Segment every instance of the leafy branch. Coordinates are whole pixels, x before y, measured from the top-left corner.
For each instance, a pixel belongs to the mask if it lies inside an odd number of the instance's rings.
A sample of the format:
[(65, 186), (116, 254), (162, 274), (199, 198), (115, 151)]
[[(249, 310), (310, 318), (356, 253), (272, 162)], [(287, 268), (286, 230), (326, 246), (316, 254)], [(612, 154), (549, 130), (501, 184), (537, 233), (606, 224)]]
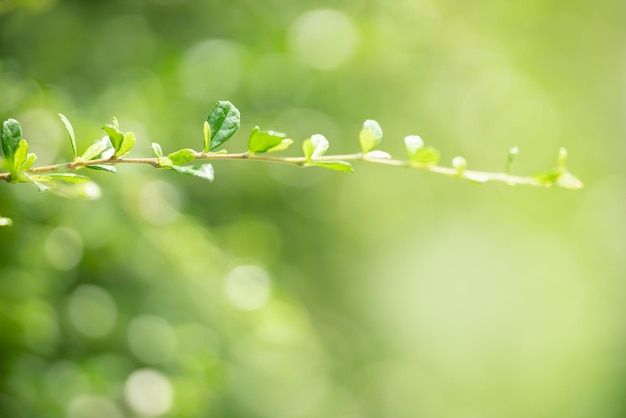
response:
[[(571, 189), (580, 189), (583, 183), (568, 171), (566, 165), (567, 151), (562, 147), (558, 155), (556, 168), (546, 172), (528, 176), (513, 175), (511, 172), (519, 152), (516, 146), (509, 151), (503, 172), (491, 172), (468, 170), (465, 158), (458, 156), (453, 158), (450, 167), (440, 165), (440, 153), (435, 147), (425, 145), (418, 135), (410, 135), (404, 138), (407, 160), (394, 159), (388, 152), (377, 149), (384, 135), (379, 124), (373, 120), (365, 121), (359, 135), (360, 151), (354, 154), (336, 155), (326, 155), (330, 143), (322, 134), (315, 134), (302, 142), (303, 155), (299, 157), (280, 157), (267, 154), (285, 150), (295, 142), (283, 133), (254, 127), (248, 139), (248, 151), (240, 153), (229, 153), (225, 150), (217, 150), (238, 131), (240, 124), (240, 111), (228, 101), (219, 101), (211, 110), (203, 129), (204, 139), (202, 152), (187, 147), (165, 155), (158, 143), (151, 144), (155, 157), (139, 158), (125, 157), (137, 142), (133, 132), (122, 132), (116, 119), (110, 124), (103, 126), (106, 135), (93, 143), (79, 156), (74, 130), (68, 118), (59, 114), (67, 132), (73, 154), (73, 161), (50, 165), (35, 167), (36, 155), (30, 152), (18, 121), (9, 119), (3, 123), (1, 141), (4, 154), (3, 168), (6, 172), (0, 172), (0, 179), (12, 183), (32, 183), (42, 191), (48, 191), (67, 197), (94, 199), (100, 196), (100, 188), (89, 177), (75, 172), (84, 168), (116, 173), (116, 166), (122, 164), (146, 164), (158, 168), (167, 169), (213, 181), (214, 171), (212, 165), (206, 160), (253, 160), (288, 164), (300, 167), (319, 167), (342, 172), (354, 172), (351, 162), (362, 162), (427, 171), (455, 178), (464, 179), (478, 183), (493, 181), (503, 182), (510, 185), (524, 185), (546, 187), (556, 186)], [(11, 219), (0, 217), (0, 226), (11, 224)]]

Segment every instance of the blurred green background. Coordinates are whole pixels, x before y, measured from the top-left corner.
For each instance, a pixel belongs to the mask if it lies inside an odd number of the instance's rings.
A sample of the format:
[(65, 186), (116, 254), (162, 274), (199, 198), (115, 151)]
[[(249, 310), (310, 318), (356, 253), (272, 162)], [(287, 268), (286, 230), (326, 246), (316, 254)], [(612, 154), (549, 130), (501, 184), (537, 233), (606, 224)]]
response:
[(242, 132), (227, 144), (228, 151), (245, 151), (247, 134), (254, 125), (285, 132), (298, 141), (319, 132), (331, 141), (330, 153), (356, 152), (360, 125), (367, 117), (378, 120), (386, 133), (382, 148), (400, 157), (404, 135), (417, 134), (441, 150), (445, 161), (461, 153), (477, 169), (502, 171), (508, 148), (519, 145), (521, 152), (516, 171), (528, 175), (554, 166), (559, 145), (569, 148), (569, 168), (586, 183), (582, 191), (477, 185), (424, 173), (360, 165), (355, 175), (249, 162), (215, 162), (215, 183), (144, 167), (122, 166), (118, 175), (94, 172), (104, 194), (99, 201), (67, 201), (26, 186), (0, 184), (0, 214), (14, 218), (15, 226), (0, 229), (0, 418), (63, 417), (75, 418), (170, 417), (330, 418), (385, 417), (489, 418), (514, 417), (622, 417), (626, 415), (625, 190), (626, 3), (622, 0), (568, 1), (341, 0), (333, 2), (142, 0), (108, 1), (0, 0), (0, 118), (18, 118), (40, 165), (67, 160), (72, 154), (57, 113), (65, 113), (74, 124), (80, 151), (104, 133), (99, 128), (116, 115), (123, 129), (136, 132), (139, 143), (131, 155), (150, 156), (150, 142), (160, 142), (168, 153), (182, 147), (202, 148), (202, 123), (216, 100), (230, 100), (242, 111)]

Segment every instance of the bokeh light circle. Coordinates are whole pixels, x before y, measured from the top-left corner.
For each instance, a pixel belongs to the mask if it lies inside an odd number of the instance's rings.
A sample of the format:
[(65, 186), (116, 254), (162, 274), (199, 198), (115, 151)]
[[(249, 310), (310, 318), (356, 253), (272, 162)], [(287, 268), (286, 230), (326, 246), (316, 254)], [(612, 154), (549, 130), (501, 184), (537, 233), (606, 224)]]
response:
[(109, 333), (114, 327), (117, 317), (117, 307), (115, 302), (111, 295), (105, 290), (95, 285), (80, 285), (69, 298), (68, 311), (71, 322), (80, 332), (90, 337), (102, 337)]
[(349, 59), (357, 47), (359, 37), (356, 27), (348, 16), (338, 11), (329, 9), (319, 9), (307, 12), (301, 15), (293, 22), (288, 36), (291, 48), (296, 55), (305, 63), (316, 69), (327, 70), (337, 68)]
[(164, 414), (168, 412), (172, 406), (173, 400), (173, 388), (168, 378), (158, 371), (151, 369), (141, 369), (133, 372), (128, 378), (125, 385), (125, 399), (130, 408), (139, 415), (151, 417), (156, 417)]
[(139, 359), (147, 363), (161, 363), (167, 360), (175, 350), (177, 341), (175, 332), (172, 327), (166, 320), (159, 316), (149, 314), (146, 314), (135, 317), (130, 323), (128, 333), (128, 341), (131, 352)]
[(236, 307), (243, 310), (254, 310), (263, 306), (268, 300), (270, 293), (270, 280), (265, 270), (257, 266), (249, 265), (242, 265), (233, 269), (226, 278), (225, 287), (226, 294), (230, 302)]

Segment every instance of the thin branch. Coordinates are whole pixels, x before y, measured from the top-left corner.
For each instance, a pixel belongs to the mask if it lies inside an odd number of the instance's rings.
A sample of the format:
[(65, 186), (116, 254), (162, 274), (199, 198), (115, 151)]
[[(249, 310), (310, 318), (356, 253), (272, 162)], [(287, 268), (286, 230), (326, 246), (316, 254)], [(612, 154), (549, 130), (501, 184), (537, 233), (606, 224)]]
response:
[[(533, 177), (512, 175), (504, 173), (467, 170), (460, 170), (453, 168), (434, 165), (414, 163), (400, 160), (366, 157), (362, 153), (335, 155), (326, 155), (310, 160), (303, 157), (281, 157), (262, 154), (236, 153), (224, 154), (210, 153), (198, 153), (193, 161), (208, 160), (252, 160), (287, 164), (300, 167), (313, 166), (317, 162), (343, 161), (350, 162), (360, 162), (426, 171), (455, 178), (465, 179), (478, 182), (494, 181), (503, 182), (510, 185), (546, 186), (545, 184)], [(71, 171), (84, 167), (101, 165), (138, 164), (150, 165), (156, 168), (160, 167), (158, 158), (102, 158), (85, 161), (79, 161), (49, 165), (32, 168), (25, 174)], [(10, 173), (0, 173), (0, 180), (11, 181)]]

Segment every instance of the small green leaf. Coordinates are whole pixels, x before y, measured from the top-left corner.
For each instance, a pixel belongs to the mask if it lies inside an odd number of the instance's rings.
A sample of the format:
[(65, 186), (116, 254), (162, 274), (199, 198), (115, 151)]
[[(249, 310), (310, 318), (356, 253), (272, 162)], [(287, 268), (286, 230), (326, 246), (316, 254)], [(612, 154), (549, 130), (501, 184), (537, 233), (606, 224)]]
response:
[(99, 186), (87, 177), (71, 173), (54, 173), (43, 175), (32, 175), (28, 177), (42, 190), (47, 190), (64, 197), (74, 198), (95, 199), (99, 198), (101, 194)]
[(507, 158), (505, 166), (505, 173), (507, 174), (511, 173), (513, 167), (518, 157), (519, 153), (519, 148), (517, 146), (510, 148)]
[(304, 157), (306, 161), (310, 161), (314, 151), (315, 151), (315, 148), (310, 138), (304, 140), (302, 146)]
[(564, 188), (574, 190), (582, 189), (583, 185), (582, 181), (572, 174), (565, 170), (559, 177), (557, 181), (557, 185)]
[(169, 168), (173, 169), (173, 170), (184, 174), (191, 175), (205, 179), (210, 181), (214, 181), (214, 173), (213, 168), (211, 164), (202, 164), (204, 165), (186, 166), (178, 166), (174, 165)]
[(25, 171), (31, 169), (34, 164), (37, 158), (37, 156), (33, 153), (29, 153), (26, 159), (22, 165), (22, 170), (24, 170)]
[(209, 150), (213, 150), (220, 146), (234, 135), (240, 127), (240, 112), (233, 104), (228, 101), (220, 101), (215, 104), (207, 118), (208, 124), (209, 124), (210, 138)]
[(8, 119), (3, 123), (2, 132), (0, 137), (5, 158), (9, 171), (12, 171), (15, 151), (18, 149), (19, 143), (22, 138), (22, 131), (21, 126), (17, 120), (13, 119)]
[(170, 168), (173, 166), (173, 162), (167, 157), (158, 157), (158, 166), (161, 168)]
[(249, 138), (248, 145), (249, 152), (252, 154), (257, 153), (272, 152), (285, 149), (294, 142), (286, 137), (286, 134), (270, 130), (265, 131), (261, 131), (257, 125), (252, 131)]
[(113, 147), (117, 154), (124, 140), (124, 136), (122, 132), (121, 133), (117, 127), (117, 121), (118, 120), (114, 119), (114, 125), (106, 125), (101, 128), (107, 133), (107, 134)]
[(182, 165), (186, 163), (195, 159), (196, 157), (196, 152), (191, 149), (182, 149), (175, 152), (171, 153), (167, 156), (174, 165)]
[(119, 148), (114, 154), (115, 157), (120, 157), (128, 153), (134, 146), (136, 142), (135, 136), (133, 132), (128, 132), (123, 134), (123, 138)]
[(275, 152), (282, 151), (287, 149), (292, 145), (294, 141), (293, 140), (289, 138), (285, 138), (277, 145), (267, 150), (266, 152)]
[(359, 135), (359, 139), (362, 153), (366, 153), (374, 149), (382, 140), (383, 132), (379, 124), (374, 120), (366, 120), (364, 123)]
[(420, 136), (414, 135), (409, 135), (404, 138), (404, 140), (408, 155), (410, 160), (412, 160), (417, 152), (424, 146), (424, 143)]
[(467, 167), (467, 162), (465, 158), (461, 156), (455, 156), (452, 161), (452, 165), (457, 171), (457, 175), (462, 176)]
[(112, 173), (117, 173), (117, 169), (113, 166), (109, 165), (103, 165), (97, 164), (99, 165), (92, 165), (86, 166), (86, 168), (99, 171), (104, 171)]
[(66, 116), (60, 113), (58, 114), (64, 125), (69, 137), (73, 153), (74, 160), (76, 160), (77, 156), (77, 149), (74, 130), (70, 122)]
[(329, 147), (329, 142), (323, 135), (319, 134), (315, 134), (310, 137), (312, 138), (306, 139), (303, 143), (303, 148), (304, 156), (307, 161), (323, 156)]
[(320, 167), (336, 171), (346, 172), (353, 173), (354, 169), (350, 163), (343, 161), (323, 161), (321, 162), (315, 162), (305, 165), (308, 167)]
[(544, 173), (539, 173), (532, 176), (544, 186), (548, 187), (556, 184), (557, 180), (561, 176), (562, 172), (560, 169), (554, 169)]
[(204, 153), (208, 152), (210, 148), (211, 138), (211, 129), (210, 125), (208, 121), (204, 121), (203, 131), (204, 137), (204, 142), (203, 153)]
[(153, 150), (156, 157), (161, 157), (163, 156), (163, 152), (161, 146), (157, 143), (152, 143), (151, 145)]
[(563, 188), (575, 190), (583, 188), (583, 183), (576, 177), (572, 174), (565, 170), (561, 168), (557, 168), (547, 172), (534, 175), (533, 177), (540, 182), (541, 185), (548, 187), (556, 185)]
[(21, 139), (18, 144), (18, 146), (14, 154), (14, 159), (12, 172), (18, 172), (23, 170), (23, 165), (26, 161), (28, 154), (28, 145), (26, 139)]
[(12, 219), (5, 217), (1, 217), (0, 215), (0, 226), (11, 226), (13, 223)]
[(109, 137), (103, 137), (95, 141), (92, 145), (90, 145), (85, 151), (77, 160), (88, 161), (100, 157), (109, 150), (114, 150)]
[(438, 150), (431, 146), (427, 146), (418, 149), (413, 155), (410, 155), (410, 162), (414, 163), (426, 165), (437, 165), (440, 159), (440, 154)]
[(568, 154), (567, 149), (563, 147), (560, 147), (558, 155), (557, 160), (558, 166), (563, 169), (566, 165), (567, 158)]

